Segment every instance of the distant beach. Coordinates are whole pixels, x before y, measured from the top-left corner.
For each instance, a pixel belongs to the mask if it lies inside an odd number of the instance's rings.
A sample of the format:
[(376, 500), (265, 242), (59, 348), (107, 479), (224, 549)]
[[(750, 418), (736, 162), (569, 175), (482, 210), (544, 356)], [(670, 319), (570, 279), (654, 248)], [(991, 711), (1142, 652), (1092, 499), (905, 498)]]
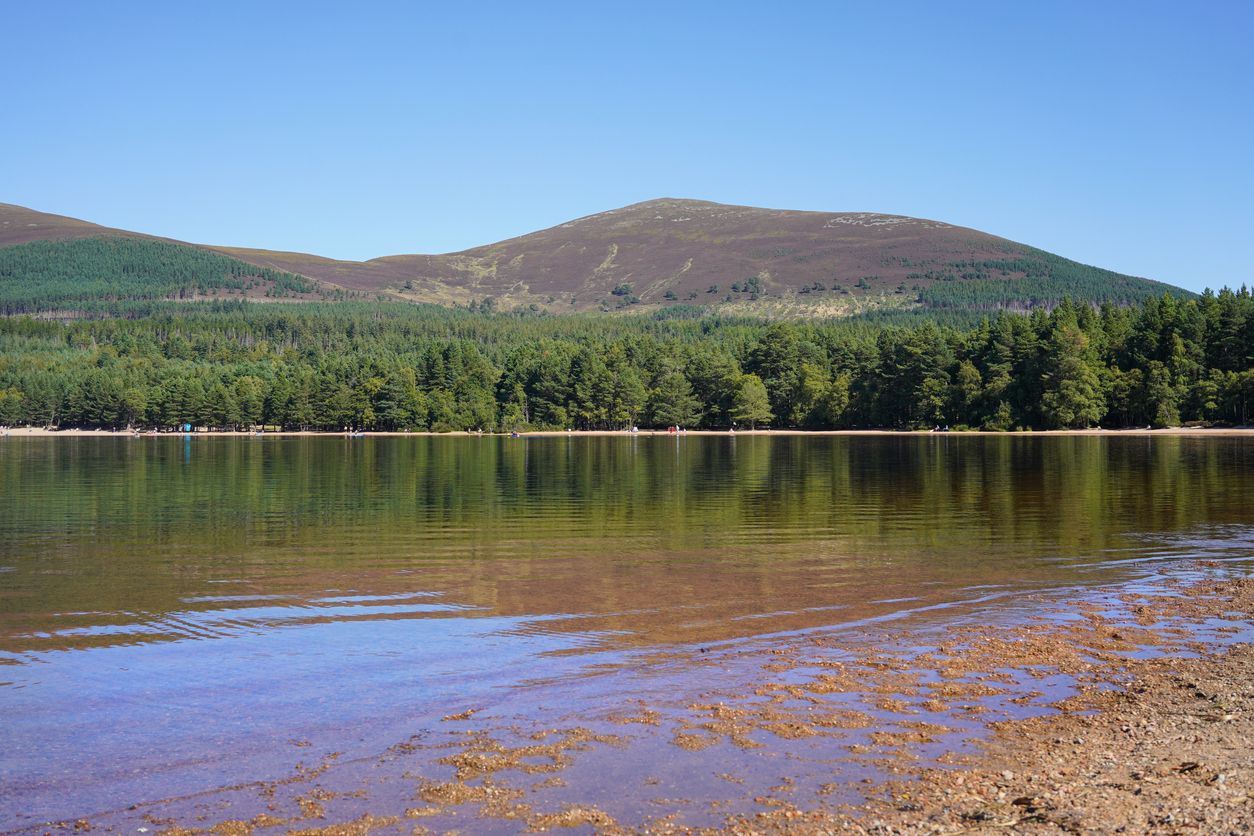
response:
[[(543, 430), (519, 432), (517, 437), (602, 437), (631, 436), (635, 437), (702, 436), (916, 436), (920, 435), (1014, 437), (1051, 436), (1186, 436), (1201, 437), (1254, 436), (1254, 427), (1215, 427), (1205, 428), (1172, 427), (1158, 429), (1148, 428), (1061, 430), (1006, 432), (923, 430), (916, 431), (883, 429), (857, 430), (812, 430), (790, 429), (726, 430), (682, 430), (678, 433), (655, 429), (632, 431)], [(103, 437), (134, 436), (153, 437), (190, 435), (209, 437), (345, 437), (350, 433), (314, 431), (216, 431), (198, 430), (190, 432), (174, 431), (87, 429), (54, 429), (34, 427), (4, 428), (0, 433), (8, 437)], [(488, 436), (511, 437), (509, 432), (489, 432), (463, 431), (438, 433), (430, 432), (363, 431), (351, 433), (351, 437), (467, 437)]]

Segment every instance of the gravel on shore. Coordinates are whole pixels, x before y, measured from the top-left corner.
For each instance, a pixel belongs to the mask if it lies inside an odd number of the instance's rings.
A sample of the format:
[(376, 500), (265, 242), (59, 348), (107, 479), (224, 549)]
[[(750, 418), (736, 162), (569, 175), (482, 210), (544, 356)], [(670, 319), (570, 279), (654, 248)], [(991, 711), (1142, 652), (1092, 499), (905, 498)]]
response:
[[(1086, 674), (1091, 687), (1056, 705), (1059, 714), (992, 723), (993, 737), (980, 755), (953, 760), (953, 768), (920, 768), (909, 779), (885, 783), (867, 803), (837, 812), (779, 808), (706, 832), (755, 836), (778, 833), (801, 834), (844, 833), (889, 836), (893, 834), (1208, 834), (1238, 836), (1254, 833), (1254, 648), (1246, 642), (1213, 649), (1185, 640), (1194, 653), (1186, 657), (1176, 652), (1139, 659), (1097, 650), (1111, 665), (1083, 670), (1086, 663), (1056, 645), (1057, 635), (1024, 640), (1022, 634), (1011, 637), (982, 636), (989, 647), (1000, 646), (1003, 661), (1017, 666), (1038, 662), (1041, 651), (1053, 657), (1062, 668)], [(1254, 579), (1199, 582), (1135, 607), (1139, 620), (1148, 628), (1165, 617), (1199, 624), (1221, 620), (1249, 625), (1254, 614)], [(1113, 647), (1127, 638), (1115, 625), (1103, 629), (1099, 615), (1093, 628), (1106, 633)]]
[[(1185, 582), (1165, 578), (1148, 587), (1112, 590), (1104, 600), (1041, 599), (1037, 618), (1004, 625), (956, 625), (945, 628), (943, 642), (896, 656), (867, 654), (856, 669), (838, 661), (816, 661), (814, 636), (766, 650), (757, 702), (690, 706), (691, 714), (672, 729), (677, 747), (698, 752), (716, 738), (760, 747), (748, 735), (764, 731), (788, 738), (828, 735), (838, 741), (838, 726), (868, 728), (888, 742), (876, 755), (883, 780), (856, 780), (810, 797), (781, 786), (775, 796), (756, 799), (767, 810), (730, 816), (719, 827), (689, 827), (663, 811), (646, 823), (617, 821), (593, 804), (568, 804), (556, 811), (542, 803), (545, 788), (563, 786), (560, 775), (593, 743), (615, 744), (588, 730), (541, 734), (521, 749), (501, 748), (481, 732), (463, 731), (465, 745), (439, 750), (458, 773), (447, 780), (418, 782), (411, 809), (378, 810), (357, 792), (333, 792), (318, 785), (331, 763), (261, 787), (254, 801), (267, 811), (253, 817), (224, 794), (216, 817), (201, 796), (174, 804), (184, 815), (146, 804), (93, 819), (24, 828), (29, 833), (131, 832), (151, 826), (156, 836), (279, 836), (364, 836), (367, 832), (421, 835), (449, 832), (450, 815), (468, 832), (540, 832), (571, 828), (618, 836), (631, 834), (927, 836), (945, 834), (1185, 834), (1236, 836), (1254, 833), (1254, 646), (1248, 643), (1254, 621), (1254, 581), (1215, 563), (1196, 561)], [(852, 691), (900, 705), (898, 712), (978, 718), (987, 729), (979, 749), (924, 760), (914, 751), (939, 725), (897, 722), (914, 734), (880, 732), (871, 716), (820, 719), (824, 695)], [(1076, 683), (1070, 696), (1044, 707), (1030, 696), (1009, 701), (1034, 708), (1020, 716), (984, 714), (978, 699), (1014, 679), (1031, 684), (1061, 677)], [(545, 772), (544, 780), (531, 786), (502, 782), (495, 777), (519, 770)], [(659, 726), (661, 714), (641, 706), (638, 716), (618, 720)], [(450, 723), (477, 723), (475, 710), (443, 718)], [(802, 679), (815, 664), (826, 665), (808, 681)], [(811, 700), (810, 707), (788, 708), (798, 698)], [(358, 812), (330, 808), (351, 801)], [(527, 766), (539, 757), (553, 766)]]

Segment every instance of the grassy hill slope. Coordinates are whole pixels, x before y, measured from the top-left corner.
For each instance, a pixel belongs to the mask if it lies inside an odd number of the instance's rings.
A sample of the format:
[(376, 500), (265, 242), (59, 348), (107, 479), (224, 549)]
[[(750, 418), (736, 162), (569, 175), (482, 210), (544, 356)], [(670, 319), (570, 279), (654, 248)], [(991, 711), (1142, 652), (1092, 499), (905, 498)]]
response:
[(28, 208), (0, 202), (0, 247), (42, 240), (62, 240), (106, 236), (114, 236), (151, 239), (155, 237), (102, 226), (89, 222), (63, 216), (39, 212)]
[(1022, 308), (1059, 301), (1065, 295), (1091, 300), (1134, 301), (1179, 288), (1091, 267), (1005, 239), (937, 221), (882, 214), (786, 211), (663, 198), (577, 219), (552, 228), (462, 252), (440, 255), (399, 255), (357, 263), (257, 251), (222, 249), (236, 257), (277, 269), (294, 271), (360, 290), (388, 289), (414, 300), (448, 302), (492, 296), (505, 305), (538, 304), (556, 312), (621, 306), (633, 297), (646, 304), (705, 304), (748, 301), (755, 294), (764, 307), (797, 312), (851, 313), (871, 306), (986, 307)]
[[(1194, 295), (1174, 287), (1089, 266), (992, 235), (936, 221), (894, 215), (773, 210), (690, 200), (660, 199), (584, 217), (545, 230), (456, 253), (437, 255), (397, 255), (358, 263), (296, 253), (225, 247), (200, 247), (274, 274), (306, 277), (320, 284), (316, 299), (385, 292), (411, 301), (462, 304), (492, 296), (498, 309), (533, 306), (556, 313), (619, 308), (634, 310), (717, 305), (739, 313), (789, 317), (847, 316), (875, 311), (967, 311), (1052, 305), (1068, 295), (1079, 301), (1134, 302), (1170, 290), (1180, 297)], [(106, 236), (153, 241), (163, 240), (0, 203), (0, 247), (41, 239), (79, 239)], [(260, 296), (253, 283), (231, 291)]]

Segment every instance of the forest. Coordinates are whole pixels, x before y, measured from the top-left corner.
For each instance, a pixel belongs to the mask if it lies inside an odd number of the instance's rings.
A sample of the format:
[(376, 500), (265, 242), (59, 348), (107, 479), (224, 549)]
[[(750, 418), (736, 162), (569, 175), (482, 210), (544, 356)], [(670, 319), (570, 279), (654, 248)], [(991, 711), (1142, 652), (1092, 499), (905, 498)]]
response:
[(1182, 300), (1166, 293), (1134, 304), (1064, 302), (1018, 314), (1004, 310), (973, 320), (842, 319), (796, 322), (725, 316), (693, 306), (647, 314), (544, 314), (381, 302), (132, 301), (55, 316), (0, 316), (0, 424), (95, 428), (245, 428), (447, 431), (561, 428), (613, 430), (631, 427), (739, 428), (949, 428), (999, 430), (1249, 423), (1254, 394), (1254, 300), (1244, 287)]
[[(1119, 304), (1140, 303), (1158, 294), (1152, 283), (1076, 262), (1041, 250), (1030, 249), (1027, 257), (965, 262), (948, 262), (927, 273), (909, 275), (908, 279), (930, 278), (933, 282), (919, 291), (919, 302), (932, 309), (957, 308), (969, 309), (1017, 307), (1025, 310), (1040, 306), (1051, 307), (1066, 295), (1075, 300), (1109, 300)], [(1021, 278), (999, 279), (994, 277), (1020, 274)]]
[(178, 243), (116, 237), (61, 241), (37, 241), (0, 248), (0, 315), (28, 314), (67, 309), (94, 309), (109, 303), (134, 300), (189, 299), (208, 296), (220, 289), (243, 292), (258, 288), (264, 296), (278, 298), (320, 292), (320, 288), (306, 278), (259, 267), (215, 253)]

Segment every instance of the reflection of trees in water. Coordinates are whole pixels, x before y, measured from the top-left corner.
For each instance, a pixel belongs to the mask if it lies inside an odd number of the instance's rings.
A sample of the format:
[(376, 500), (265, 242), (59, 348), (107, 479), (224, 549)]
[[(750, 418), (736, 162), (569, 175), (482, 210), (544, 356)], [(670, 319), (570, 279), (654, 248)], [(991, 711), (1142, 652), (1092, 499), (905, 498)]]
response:
[[(509, 438), (467, 437), (244, 439), (58, 439), (7, 446), (0, 455), (0, 476), (22, 496), (0, 509), (0, 542), (16, 562), (20, 609), (50, 611), (177, 610), (181, 596), (211, 580), (255, 579), (274, 588), (317, 590), (366, 582), (415, 589), (401, 570), (457, 575), (468, 601), (522, 612), (543, 593), (567, 612), (581, 612), (579, 601), (604, 609), (647, 607), (652, 587), (665, 586), (668, 605), (800, 594), (785, 587), (814, 581), (895, 583), (1009, 571), (1025, 571), (1043, 558), (1079, 561), (1125, 545), (1122, 536), (1182, 529), (1201, 523), (1248, 523), (1240, 499), (1254, 450), (1243, 438), (935, 436), (649, 436)], [(863, 580), (849, 573), (849, 566), (862, 566)]]
[(9, 503), (4, 512), (10, 532), (50, 525), (67, 541), (86, 534), (174, 543), (193, 537), (205, 549), (321, 543), (327, 529), (368, 529), (376, 535), (445, 526), (450, 539), (477, 534), (490, 539), (496, 526), (522, 521), (514, 536), (548, 538), (555, 533), (543, 521), (558, 521), (560, 530), (599, 535), (700, 531), (733, 532), (747, 524), (802, 538), (812, 528), (855, 534), (932, 530), (949, 537), (965, 529), (1050, 541), (1083, 530), (1097, 533), (1149, 529), (1207, 519), (1224, 507), (1252, 453), (1242, 439), (980, 436), (951, 434), (920, 436), (684, 436), (560, 437), (517, 439), (464, 437), (240, 439), (79, 439), (10, 447), (0, 463), (9, 485), (43, 485), (38, 503)]

